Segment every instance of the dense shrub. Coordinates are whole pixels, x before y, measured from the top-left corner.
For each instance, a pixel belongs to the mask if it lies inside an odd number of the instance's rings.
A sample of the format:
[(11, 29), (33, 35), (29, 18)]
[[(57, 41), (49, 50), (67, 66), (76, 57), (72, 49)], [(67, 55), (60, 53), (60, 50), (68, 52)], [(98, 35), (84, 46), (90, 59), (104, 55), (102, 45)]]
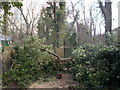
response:
[[(25, 86), (36, 80), (38, 80), (40, 76), (43, 76), (47, 73), (52, 72), (54, 71), (50, 71), (54, 69), (52, 68), (56, 66), (55, 65), (52, 67), (51, 68), (50, 63), (53, 59), (52, 57), (48, 52), (44, 51), (44, 49), (49, 50), (53, 49), (52, 48), (51, 46), (44, 45), (44, 40), (40, 40), (36, 37), (31, 37), (33, 38), (29, 38), (25, 40), (24, 41), (22, 46), (15, 47), (16, 54), (13, 57), (13, 65), (10, 71), (8, 72), (3, 73), (3, 84), (7, 84), (11, 82), (14, 83), (19, 84), (17, 85)], [(48, 66), (49, 64), (49, 68)]]
[(86, 56), (85, 51), (82, 46), (76, 49), (72, 52), (74, 58), (77, 59), (81, 59), (85, 57)]
[[(83, 51), (82, 53), (81, 51), (81, 47), (79, 50), (79, 48), (72, 52), (76, 52), (81, 54), (79, 54), (74, 53), (72, 54), (78, 58), (78, 57), (81, 59), (75, 59), (74, 62), (75, 66), (74, 64), (72, 68), (71, 66), (71, 72), (73, 75), (75, 79), (76, 80), (81, 83), (84, 84), (84, 87), (90, 87), (88, 88), (93, 87), (119, 87), (120, 85), (119, 83), (120, 79), (120, 69), (119, 71), (120, 65), (120, 51), (117, 47), (109, 46), (104, 46), (106, 45), (102, 46), (97, 46), (91, 45), (93, 46), (85, 46), (83, 47), (86, 53), (86, 58)], [(84, 56), (81, 56), (82, 54)], [(83, 57), (85, 58), (80, 58)], [(77, 55), (81, 55), (79, 56)]]
[(109, 31), (107, 34), (106, 34), (108, 42), (109, 43), (119, 43), (119, 40), (117, 36), (118, 36), (119, 30), (117, 30), (110, 33)]

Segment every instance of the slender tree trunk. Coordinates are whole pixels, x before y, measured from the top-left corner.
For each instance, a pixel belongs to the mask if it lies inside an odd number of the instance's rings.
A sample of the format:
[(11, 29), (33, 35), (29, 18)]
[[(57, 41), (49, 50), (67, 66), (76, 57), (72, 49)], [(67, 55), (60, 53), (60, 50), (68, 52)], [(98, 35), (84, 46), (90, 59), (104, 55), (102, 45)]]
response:
[(51, 43), (49, 41), (49, 30), (47, 26), (46, 29), (46, 40), (47, 44)]
[(120, 44), (120, 28), (119, 26), (118, 35), (118, 44)]
[(90, 40), (92, 37), (92, 31), (93, 27), (92, 29), (93, 24), (92, 11), (90, 8), (90, 20), (91, 18), (90, 23)]

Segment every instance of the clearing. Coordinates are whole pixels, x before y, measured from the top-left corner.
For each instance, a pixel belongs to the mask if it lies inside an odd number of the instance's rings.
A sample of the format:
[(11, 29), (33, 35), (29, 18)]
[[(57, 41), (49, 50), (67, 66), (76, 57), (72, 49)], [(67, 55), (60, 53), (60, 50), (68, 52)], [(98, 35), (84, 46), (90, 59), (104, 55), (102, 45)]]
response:
[(73, 80), (70, 74), (68, 74), (62, 73), (62, 78), (60, 79), (56, 79), (56, 77), (54, 76), (50, 77), (45, 80), (41, 81), (41, 80), (35, 82), (28, 86), (28, 88), (67, 88), (76, 86), (80, 86), (77, 82)]

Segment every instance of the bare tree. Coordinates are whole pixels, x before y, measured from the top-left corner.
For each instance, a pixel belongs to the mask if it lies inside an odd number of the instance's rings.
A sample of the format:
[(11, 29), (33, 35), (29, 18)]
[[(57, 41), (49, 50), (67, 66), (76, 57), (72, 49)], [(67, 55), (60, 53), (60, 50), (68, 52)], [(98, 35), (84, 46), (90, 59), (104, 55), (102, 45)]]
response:
[[(89, 30), (90, 28), (89, 32), (91, 40), (93, 40), (94, 43), (96, 43), (96, 36), (98, 33), (99, 31), (101, 35), (101, 25), (103, 22), (103, 20), (101, 19), (103, 19), (100, 15), (100, 11), (97, 4), (94, 2), (95, 3), (91, 3), (89, 9), (90, 16), (89, 23)], [(97, 29), (97, 25), (98, 27), (100, 29)]]
[[(71, 0), (71, 5), (72, 9), (70, 10), (68, 10), (68, 14), (69, 18), (73, 21), (70, 23), (71, 25), (76, 27), (77, 36), (78, 42), (82, 42), (81, 43), (85, 42), (89, 42), (93, 39), (93, 35), (95, 36), (97, 32), (97, 23), (98, 25), (100, 21), (98, 20), (100, 15), (99, 16), (100, 12), (99, 8), (96, 7), (98, 7), (96, 3), (95, 2), (90, 4), (89, 3), (89, 7), (87, 6), (86, 8), (85, 4), (86, 6), (85, 2), (80, 2), (80, 1), (74, 4), (73, 3)], [(78, 6), (79, 6), (79, 8), (75, 8)], [(87, 15), (86, 13), (87, 11)]]
[(9, 23), (11, 31), (13, 37), (20, 40), (24, 38), (26, 36), (31, 36), (35, 35), (37, 31), (36, 30), (37, 26), (37, 22), (39, 17), (40, 12), (39, 12), (41, 7), (39, 8), (37, 7), (39, 3), (35, 2), (33, 4), (32, 0), (31, 2), (23, 4), (23, 7), (18, 9), (16, 8), (14, 8), (10, 11), (13, 12), (13, 15), (9, 17)]
[[(32, 36), (35, 34), (34, 28), (36, 27), (36, 24), (40, 13), (39, 11), (40, 11), (40, 8), (38, 8), (38, 10), (36, 10), (36, 7), (37, 5), (36, 5), (37, 3), (34, 4), (33, 3), (32, 1), (29, 3), (28, 7), (26, 8), (26, 12), (24, 13), (24, 10), (25, 8), (23, 9), (23, 8), (21, 8), (19, 10), (21, 12), (21, 15), (22, 15), (23, 19), (24, 19), (26, 26), (26, 34)], [(36, 11), (37, 11), (37, 12)], [(26, 14), (25, 14), (26, 13)]]
[[(24, 26), (21, 24), (23, 24), (22, 21), (21, 17), (18, 18), (16, 17), (20, 15), (14, 15), (16, 16), (12, 15), (14, 16), (10, 16), (8, 20), (9, 20), (9, 25), (11, 26), (9, 26), (12, 37), (17, 41), (17, 40), (21, 40), (24, 36), (25, 34), (24, 31), (25, 33)], [(15, 13), (14, 12), (14, 14), (15, 14)]]
[(71, 23), (70, 23), (72, 27), (76, 24), (76, 26), (77, 26), (79, 18), (79, 14), (80, 16), (79, 12), (81, 12), (77, 9), (76, 8), (76, 7), (82, 0), (79, 1), (74, 4), (71, 0), (70, 0), (71, 6), (71, 10), (69, 9), (68, 8), (67, 13), (69, 17), (72, 21)]

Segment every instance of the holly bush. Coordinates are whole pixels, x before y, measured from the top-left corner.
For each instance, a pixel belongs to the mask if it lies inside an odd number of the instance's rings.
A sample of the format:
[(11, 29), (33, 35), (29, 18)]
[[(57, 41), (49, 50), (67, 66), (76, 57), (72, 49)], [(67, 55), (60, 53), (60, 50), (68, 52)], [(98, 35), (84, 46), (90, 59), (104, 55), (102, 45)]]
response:
[(37, 37), (30, 37), (32, 38), (28, 38), (24, 40), (23, 39), (23, 44), (20, 46), (16, 46), (15, 48), (15, 52), (16, 52), (14, 56), (13, 57), (13, 61), (12, 59), (13, 63), (12, 68), (11, 67), (10, 71), (3, 73), (3, 84), (6, 85), (9, 83), (15, 83), (19, 85), (24, 87), (31, 83), (32, 82), (38, 80), (40, 76), (41, 77), (44, 76), (46, 73), (53, 72), (49, 65), (50, 65), (50, 63), (53, 59), (52, 55), (45, 51), (44, 49), (48, 50), (52, 50), (52, 46), (49, 46), (44, 44), (45, 40), (41, 40)]
[(74, 60), (70, 68), (71, 71), (70, 72), (73, 76), (75, 80), (83, 84), (85, 88), (86, 86), (87, 88), (96, 87), (119, 87), (120, 85), (119, 83), (120, 79), (120, 52), (119, 48), (114, 46), (101, 45), (95, 46), (97, 45), (86, 45), (88, 46), (83, 46), (82, 51), (84, 51), (85, 52), (81, 52), (81, 47), (77, 49), (74, 49), (76, 50), (72, 52), (77, 52), (77, 54), (75, 53), (73, 53), (74, 58), (76, 55), (77, 59)]

